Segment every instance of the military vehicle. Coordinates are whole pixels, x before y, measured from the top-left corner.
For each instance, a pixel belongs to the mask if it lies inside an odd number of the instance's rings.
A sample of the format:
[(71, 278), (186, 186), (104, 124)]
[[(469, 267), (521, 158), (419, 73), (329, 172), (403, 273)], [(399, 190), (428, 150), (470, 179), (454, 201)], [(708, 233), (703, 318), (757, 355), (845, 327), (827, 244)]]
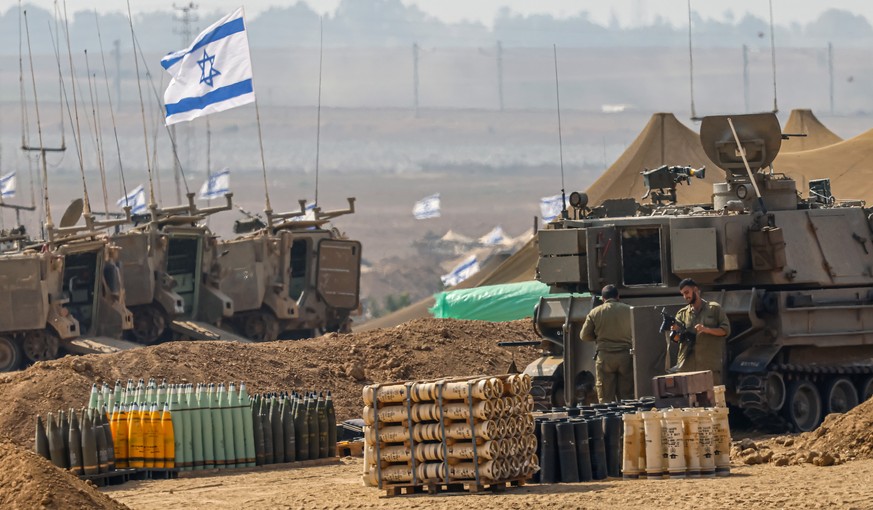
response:
[(676, 204), (676, 184), (703, 173), (686, 167), (663, 167), (643, 172), (653, 203), (642, 204), (631, 198), (607, 200), (591, 209), (584, 194), (574, 192), (563, 215), (538, 233), (538, 279), (564, 295), (542, 298), (535, 311), (534, 324), (540, 334), (543, 356), (524, 370), (534, 378), (537, 404), (542, 408), (591, 400), (594, 381), (593, 345), (578, 340), (581, 326), (604, 284), (617, 285), (623, 302), (631, 304), (636, 395), (651, 394), (651, 378), (674, 364), (675, 349), (659, 330), (662, 307), (672, 313), (684, 304), (676, 287), (682, 278), (695, 278), (705, 299), (720, 302), (731, 323), (724, 372), (728, 401), (759, 425), (808, 431), (819, 425), (825, 413), (846, 411), (873, 394), (873, 213), (862, 201), (831, 196), (829, 179), (810, 180), (806, 199), (798, 193), (795, 181), (771, 166), (783, 138), (777, 118), (771, 114), (704, 117), (699, 132), (707, 156), (725, 173), (725, 182), (714, 184), (711, 204)]
[(82, 214), (83, 201), (77, 198), (68, 208), (58, 227), (47, 224), (47, 241), (33, 242), (20, 232), (2, 239), (5, 243), (14, 242), (13, 249), (0, 255), (0, 276), (3, 280), (2, 312), (4, 316), (0, 344), (0, 371), (17, 370), (23, 363), (55, 359), (62, 350), (82, 353), (101, 352), (129, 347), (119, 342), (123, 331), (132, 328), (132, 316), (125, 306), (122, 276), (117, 263), (119, 250), (100, 230), (118, 222), (96, 222), (91, 215), (85, 215), (85, 225), (76, 225)]
[(232, 209), (232, 194), (225, 195), (226, 204), (201, 209), (195, 204), (194, 193), (187, 193), (187, 204), (163, 208), (154, 207), (146, 214), (133, 219), (139, 223), (131, 229), (113, 236), (113, 241), (123, 248), (122, 261), (125, 277), (125, 288), (134, 317), (134, 326), (128, 335), (131, 340), (143, 344), (151, 344), (162, 340), (177, 339), (244, 340), (238, 336), (220, 327), (223, 320), (233, 317), (234, 300), (220, 289), (222, 274), (219, 259), (225, 255), (220, 251), (218, 239), (202, 223), (209, 215)]
[(233, 321), (238, 332), (253, 340), (297, 339), (318, 336), (326, 332), (350, 332), (351, 315), (359, 306), (361, 247), (359, 241), (347, 240), (336, 228), (326, 229), (326, 223), (339, 216), (354, 213), (355, 198), (348, 198), (349, 208), (323, 212), (318, 206), (307, 211), (305, 200), (300, 201), (300, 211), (281, 213), (267, 212), (266, 222), (253, 216), (235, 223), (234, 231), (242, 236), (235, 240), (222, 243), (221, 250), (228, 255), (221, 258), (221, 265), (230, 276), (222, 280), (221, 289), (234, 297), (235, 303), (247, 303), (237, 307)]

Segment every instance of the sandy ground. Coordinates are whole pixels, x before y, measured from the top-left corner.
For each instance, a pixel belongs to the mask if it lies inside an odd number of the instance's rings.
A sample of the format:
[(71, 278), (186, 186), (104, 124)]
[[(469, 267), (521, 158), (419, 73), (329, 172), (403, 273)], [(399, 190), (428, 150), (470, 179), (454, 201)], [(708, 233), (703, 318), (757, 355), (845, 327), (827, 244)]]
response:
[(808, 465), (779, 468), (765, 465), (735, 466), (729, 478), (685, 480), (649, 480), (627, 481), (615, 479), (599, 482), (551, 485), (530, 484), (524, 487), (508, 489), (503, 493), (419, 495), (385, 498), (383, 491), (362, 486), (360, 479), (362, 460), (345, 458), (340, 465), (185, 479), (130, 482), (122, 486), (102, 489), (104, 493), (134, 509), (199, 508), (226, 509), (255, 508), (296, 508), (319, 509), (372, 508), (482, 509), (489, 508), (517, 509), (544, 508), (548, 505), (557, 508), (628, 508), (721, 509), (733, 506), (740, 508), (835, 508), (855, 509), (873, 508), (873, 460), (862, 460), (828, 468), (819, 468)]

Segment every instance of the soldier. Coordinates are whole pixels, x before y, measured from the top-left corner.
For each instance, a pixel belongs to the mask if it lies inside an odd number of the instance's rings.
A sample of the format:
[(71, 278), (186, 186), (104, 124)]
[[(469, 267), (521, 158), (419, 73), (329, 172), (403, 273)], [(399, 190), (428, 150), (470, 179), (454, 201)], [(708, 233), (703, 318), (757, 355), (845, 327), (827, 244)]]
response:
[(704, 300), (700, 294), (700, 290), (695, 281), (689, 277), (681, 281), (679, 285), (680, 292), (687, 303), (676, 315), (676, 319), (684, 324), (688, 330), (696, 333), (696, 339), (692, 342), (684, 342), (680, 343), (676, 370), (682, 372), (708, 370), (712, 371), (714, 384), (718, 385), (723, 384), (722, 374), (724, 365), (725, 347), (725, 339), (730, 333), (730, 324), (722, 307), (716, 302)]
[(597, 397), (600, 403), (633, 398), (634, 389), (633, 380), (633, 362), (631, 352), (631, 309), (629, 305), (619, 302), (619, 294), (615, 285), (606, 285), (601, 292), (602, 304), (592, 309), (586, 318), (581, 333), (581, 341), (596, 341), (595, 369)]

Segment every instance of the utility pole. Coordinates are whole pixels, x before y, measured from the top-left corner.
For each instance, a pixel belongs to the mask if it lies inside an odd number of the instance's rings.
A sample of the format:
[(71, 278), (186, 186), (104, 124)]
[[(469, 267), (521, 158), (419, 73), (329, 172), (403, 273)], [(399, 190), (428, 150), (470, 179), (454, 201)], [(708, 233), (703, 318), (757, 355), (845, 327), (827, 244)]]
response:
[(830, 41), (828, 44), (828, 60), (829, 82), (829, 96), (830, 114), (834, 116), (834, 78), (833, 55), (833, 46)]
[(414, 66), (413, 70), (414, 92), (414, 105), (415, 117), (418, 118), (419, 116), (419, 47), (417, 43), (413, 43), (413, 62)]
[(501, 41), (497, 41), (497, 71), (499, 107), (500, 111), (504, 111), (503, 79), (503, 52), (502, 45)]
[(745, 113), (750, 113), (750, 106), (749, 61), (749, 47), (744, 43), (742, 47), (743, 67), (743, 79), (744, 95)]
[[(190, 2), (180, 6), (174, 3), (173, 8), (179, 13), (175, 20), (180, 23), (181, 27), (175, 32), (181, 36), (181, 44), (180, 48), (186, 48), (191, 42), (193, 35), (192, 24), (199, 20), (195, 12), (199, 6), (194, 3)], [(176, 189), (176, 194), (177, 204), (182, 204), (182, 197), (180, 180), (181, 172), (178, 158), (174, 158), (174, 177)], [(185, 163), (188, 168), (191, 168), (190, 124), (185, 130)], [(179, 147), (176, 126), (174, 123), (171, 127), (171, 135), (176, 142), (176, 146)]]

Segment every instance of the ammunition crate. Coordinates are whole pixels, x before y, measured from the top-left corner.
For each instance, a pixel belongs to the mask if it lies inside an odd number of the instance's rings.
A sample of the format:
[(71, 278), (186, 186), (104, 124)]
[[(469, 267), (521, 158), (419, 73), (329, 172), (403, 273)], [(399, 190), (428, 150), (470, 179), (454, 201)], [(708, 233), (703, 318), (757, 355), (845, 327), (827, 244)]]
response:
[(655, 396), (655, 406), (659, 408), (670, 407), (711, 407), (715, 405), (714, 386), (712, 372), (708, 371), (684, 372), (653, 377), (652, 382), (653, 392)]

